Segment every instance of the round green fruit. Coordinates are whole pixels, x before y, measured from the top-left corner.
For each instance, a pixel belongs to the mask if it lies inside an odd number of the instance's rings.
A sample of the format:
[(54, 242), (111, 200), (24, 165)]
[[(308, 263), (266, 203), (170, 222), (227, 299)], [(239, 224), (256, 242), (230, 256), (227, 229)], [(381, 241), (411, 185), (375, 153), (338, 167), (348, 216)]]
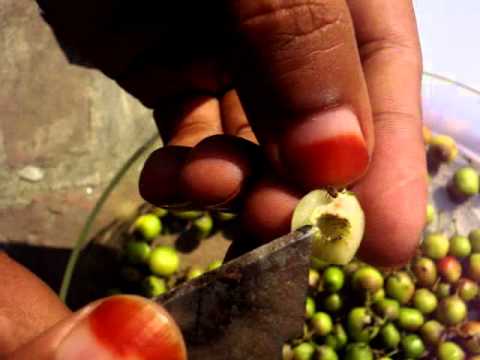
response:
[(136, 220), (134, 224), (134, 231), (140, 234), (143, 238), (147, 240), (151, 240), (157, 237), (161, 232), (162, 228), (162, 224), (160, 219), (154, 214), (146, 214), (139, 216)]
[(416, 359), (421, 357), (425, 352), (425, 346), (421, 338), (418, 335), (412, 334), (404, 336), (401, 342), (403, 352), (406, 358)]
[(430, 290), (423, 288), (416, 290), (414, 295), (413, 300), (414, 307), (424, 314), (429, 314), (433, 312), (437, 307), (438, 301), (435, 295)]
[(152, 273), (156, 275), (161, 276), (167, 277), (172, 275), (178, 271), (180, 264), (180, 260), (179, 256), (174, 248), (167, 246), (158, 246), (152, 250), (149, 261), (149, 266)]
[(421, 244), (421, 248), (424, 255), (429, 258), (436, 260), (440, 259), (444, 257), (448, 254), (449, 248), (449, 239), (445, 234), (441, 233), (431, 233), (426, 236)]
[(437, 353), (438, 360), (464, 360), (465, 358), (465, 354), (461, 347), (456, 344), (453, 342), (443, 342), (438, 346)]
[(387, 296), (398, 301), (402, 305), (406, 304), (410, 301), (414, 294), (415, 290), (415, 286), (413, 281), (411, 277), (405, 271), (401, 271), (391, 275), (387, 278), (386, 287), (385, 289)]
[(463, 258), (469, 256), (472, 250), (472, 247), (470, 242), (468, 238), (464, 236), (459, 235), (455, 235), (450, 238), (449, 253), (449, 254), (458, 258)]

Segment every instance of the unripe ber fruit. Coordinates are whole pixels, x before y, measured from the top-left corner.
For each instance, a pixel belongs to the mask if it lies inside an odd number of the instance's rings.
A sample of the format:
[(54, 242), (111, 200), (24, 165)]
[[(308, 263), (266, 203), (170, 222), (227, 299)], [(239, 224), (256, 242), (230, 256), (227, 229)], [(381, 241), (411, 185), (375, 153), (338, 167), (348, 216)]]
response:
[(413, 296), (415, 290), (415, 286), (411, 277), (405, 272), (401, 271), (393, 274), (388, 277), (386, 284), (386, 292), (387, 296), (396, 300), (401, 304), (407, 304)]
[(418, 285), (424, 287), (429, 287), (433, 285), (436, 281), (438, 277), (437, 273), (437, 269), (434, 261), (426, 257), (422, 257), (415, 260), (412, 267), (412, 270), (415, 275)]
[(445, 330), (445, 326), (436, 320), (429, 320), (420, 328), (420, 333), (424, 342), (430, 345), (435, 345), (440, 342)]
[(458, 258), (462, 258), (466, 257), (470, 255), (472, 249), (471, 244), (468, 238), (464, 236), (459, 235), (455, 235), (450, 238), (449, 253), (451, 255)]
[(414, 307), (424, 314), (429, 314), (433, 312), (436, 308), (438, 304), (438, 301), (436, 297), (430, 290), (423, 288), (416, 290), (413, 300)]
[(426, 236), (423, 241), (421, 245), (422, 251), (424, 255), (432, 259), (437, 260), (442, 258), (446, 256), (448, 252), (449, 248), (449, 239), (445, 234), (441, 233), (431, 233)]
[(437, 350), (437, 354), (438, 360), (464, 360), (465, 358), (465, 354), (461, 347), (456, 344), (453, 342), (444, 342), (439, 345), (439, 346)]
[(456, 295), (452, 295), (440, 301), (437, 311), (437, 319), (444, 324), (450, 326), (456, 325), (462, 322), (466, 318), (467, 314), (467, 307), (464, 301), (457, 296)]

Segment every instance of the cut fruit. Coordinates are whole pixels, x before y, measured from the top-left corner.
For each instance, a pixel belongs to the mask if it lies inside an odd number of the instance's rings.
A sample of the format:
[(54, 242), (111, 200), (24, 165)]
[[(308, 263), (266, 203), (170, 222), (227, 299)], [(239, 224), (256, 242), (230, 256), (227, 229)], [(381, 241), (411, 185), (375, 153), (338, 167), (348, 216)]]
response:
[(325, 190), (314, 190), (302, 198), (298, 204), (293, 214), (291, 225), (292, 231), (306, 225), (312, 225), (318, 230), (313, 242), (312, 255), (317, 258), (328, 263), (335, 264), (347, 264), (355, 255), (363, 238), (365, 225), (365, 216), (359, 202), (353, 193), (346, 191), (339, 192), (333, 195)]

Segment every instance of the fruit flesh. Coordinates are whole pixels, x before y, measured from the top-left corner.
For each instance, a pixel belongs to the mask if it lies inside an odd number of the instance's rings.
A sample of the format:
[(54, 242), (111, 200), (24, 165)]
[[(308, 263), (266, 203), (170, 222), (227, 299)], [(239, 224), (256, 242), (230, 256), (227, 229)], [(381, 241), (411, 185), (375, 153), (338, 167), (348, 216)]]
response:
[(365, 220), (363, 211), (357, 199), (354, 194), (346, 191), (340, 192), (333, 196), (324, 190), (315, 190), (303, 197), (298, 204), (293, 215), (291, 225), (293, 231), (305, 225), (313, 225), (318, 230), (313, 243), (312, 255), (321, 260), (331, 264), (345, 264), (352, 260), (358, 249), (364, 234)]

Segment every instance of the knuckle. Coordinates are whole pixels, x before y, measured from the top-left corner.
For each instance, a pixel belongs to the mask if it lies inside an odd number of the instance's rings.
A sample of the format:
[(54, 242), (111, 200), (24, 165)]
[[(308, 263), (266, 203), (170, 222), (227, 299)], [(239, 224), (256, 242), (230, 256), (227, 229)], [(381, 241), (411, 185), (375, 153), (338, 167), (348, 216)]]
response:
[(267, 1), (262, 1), (262, 6), (257, 6), (246, 14), (240, 21), (240, 31), (254, 34), (268, 32), (274, 39), (277, 46), (281, 49), (288, 47), (296, 43), (301, 43), (303, 38), (308, 37), (313, 37), (318, 45), (316, 49), (320, 50), (324, 49), (327, 50), (332, 48), (343, 42), (342, 37), (346, 28), (350, 29), (350, 19), (347, 7), (339, 4), (341, 2), (333, 0), (301, 0)]

